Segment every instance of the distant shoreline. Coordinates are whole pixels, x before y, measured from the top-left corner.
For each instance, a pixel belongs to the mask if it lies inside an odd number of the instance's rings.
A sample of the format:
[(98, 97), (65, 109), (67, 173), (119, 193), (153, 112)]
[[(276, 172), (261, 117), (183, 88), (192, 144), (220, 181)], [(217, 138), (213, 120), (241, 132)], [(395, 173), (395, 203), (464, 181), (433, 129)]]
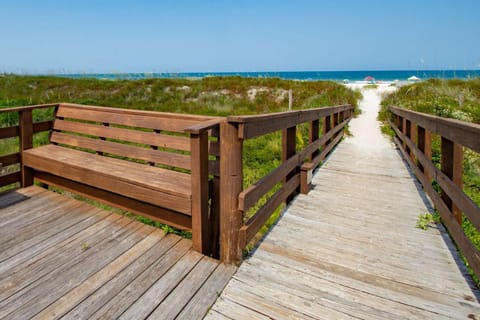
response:
[(349, 82), (362, 81), (369, 76), (373, 77), (377, 81), (395, 81), (393, 80), (406, 81), (410, 76), (415, 76), (423, 80), (432, 78), (445, 79), (470, 79), (480, 77), (480, 69), (474, 69), (470, 70), (384, 70), (380, 71), (376, 70), (354, 71), (298, 71), (276, 72), (196, 72), (174, 73), (167, 72), (161, 73), (153, 73), (149, 72), (143, 73), (92, 73), (62, 74), (49, 74), (47, 75), (71, 78), (93, 78), (109, 80), (136, 80), (154, 78), (170, 78), (197, 79), (214, 76), (235, 76), (257, 78), (279, 78), (287, 80), (309, 81), (326, 80), (341, 82), (348, 80)]

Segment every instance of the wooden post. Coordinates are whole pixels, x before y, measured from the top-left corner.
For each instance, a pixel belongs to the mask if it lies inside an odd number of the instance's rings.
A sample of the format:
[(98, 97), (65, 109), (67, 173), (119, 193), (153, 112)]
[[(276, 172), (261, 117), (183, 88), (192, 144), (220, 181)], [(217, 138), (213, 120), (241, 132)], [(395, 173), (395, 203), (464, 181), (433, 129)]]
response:
[(243, 188), (243, 169), (242, 160), (243, 140), (238, 137), (238, 125), (222, 121), (220, 125), (220, 256), (222, 261), (228, 264), (239, 264), (242, 259), (242, 250), (244, 249), (239, 247), (239, 231), (243, 224), (243, 214), (238, 208), (238, 197)]
[[(282, 161), (284, 162), (288, 160), (291, 156), (295, 155), (296, 151), (296, 126), (294, 126), (289, 128), (282, 130)], [(294, 170), (288, 173), (283, 181), (283, 185), (298, 171)], [(294, 192), (292, 195), (286, 198), (286, 204), (288, 204), (293, 200)]]
[[(462, 189), (463, 181), (462, 183), (463, 173), (463, 150), (462, 146), (452, 141), (442, 137), (441, 140), (441, 170), (458, 186)], [(462, 222), (462, 212), (455, 205), (445, 192), (442, 191), (442, 198), (447, 206), (451, 211), (454, 215), (458, 223), (461, 224)]]
[[(319, 120), (317, 119), (310, 122), (309, 139), (309, 143), (313, 143), (314, 141), (318, 140), (319, 136)], [(314, 151), (310, 156), (309, 154), (309, 158), (310, 162), (313, 158), (319, 154), (319, 152), (318, 147), (316, 151)]]
[(23, 166), (23, 151), (29, 149), (33, 148), (33, 123), (32, 110), (24, 110), (19, 112), (19, 125), (20, 129), (19, 138), (19, 144), (20, 142), (19, 150), (21, 154), (21, 187), (27, 187), (33, 185), (33, 169)]
[[(331, 122), (331, 115), (329, 115), (324, 118), (323, 129), (323, 133), (324, 135), (330, 131), (332, 127)], [(328, 143), (332, 140), (328, 140), (322, 147), (322, 149), (325, 149), (326, 145), (328, 145)]]
[[(411, 139), (411, 122), (410, 120), (404, 119), (403, 126), (404, 127), (403, 130), (404, 135), (408, 138)], [(410, 148), (406, 145), (408, 144), (404, 143), (404, 147), (406, 151), (410, 156), (411, 158), (411, 153), (412, 155)]]
[(333, 118), (333, 127), (337, 126), (340, 122), (339, 121), (339, 113), (334, 113)]
[(210, 226), (208, 212), (208, 200), (209, 196), (208, 185), (208, 132), (206, 131), (197, 134), (191, 134), (191, 166), (192, 200), (192, 237), (193, 249), (206, 255), (210, 255), (211, 251)]
[[(417, 125), (417, 131), (418, 147), (426, 157), (430, 161), (432, 156), (431, 143), (431, 135), (430, 131), (425, 129), (422, 127)], [(423, 173), (425, 174), (428, 181), (431, 181), (431, 177), (428, 174), (423, 166), (419, 163), (418, 162), (418, 166)]]

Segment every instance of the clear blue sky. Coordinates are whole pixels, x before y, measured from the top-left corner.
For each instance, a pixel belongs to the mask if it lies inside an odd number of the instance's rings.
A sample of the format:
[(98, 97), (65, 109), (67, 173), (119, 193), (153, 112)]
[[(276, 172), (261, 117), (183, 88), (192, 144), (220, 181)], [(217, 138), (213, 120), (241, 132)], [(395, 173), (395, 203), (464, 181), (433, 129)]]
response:
[(316, 0), (192, 1), (112, 0), (0, 0), (0, 72), (35, 73), (82, 72), (173, 72), (328, 70), (442, 69), (480, 69), (480, 0), (392, 0)]

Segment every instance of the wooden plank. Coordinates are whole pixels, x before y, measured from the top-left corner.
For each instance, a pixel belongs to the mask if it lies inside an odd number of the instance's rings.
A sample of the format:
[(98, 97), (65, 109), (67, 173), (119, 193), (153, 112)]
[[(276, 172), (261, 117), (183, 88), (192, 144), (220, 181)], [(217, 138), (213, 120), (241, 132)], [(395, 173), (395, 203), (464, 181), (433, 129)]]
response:
[[(162, 300), (191, 269), (199, 260), (201, 255), (194, 251), (188, 251), (191, 247), (191, 241), (183, 239), (172, 248), (160, 259), (148, 268), (114, 296), (110, 296), (110, 301), (104, 305), (89, 318), (94, 319), (118, 319), (121, 315), (127, 318), (128, 313), (133, 314), (135, 319), (142, 319), (141, 315), (150, 310), (147, 315), (158, 305), (158, 300)], [(132, 307), (139, 311), (138, 315), (131, 311)], [(143, 307), (149, 310), (142, 310)]]
[(21, 154), (19, 152), (15, 153), (6, 155), (0, 157), (0, 162), (4, 168), (5, 167), (14, 164), (20, 163), (21, 159)]
[[(86, 252), (91, 251), (88, 257), (84, 258), (81, 263), (76, 263), (75, 265), (65, 266), (56, 271), (56, 277), (53, 279), (43, 279), (21, 296), (22, 306), (14, 311), (11, 315), (20, 319), (30, 318), (37, 314), (47, 306), (57, 300), (69, 291), (78, 286), (87, 279), (102, 269), (136, 244), (153, 231), (153, 228), (139, 223), (133, 223), (132, 229), (116, 236), (114, 241), (108, 241), (101, 251), (97, 251), (100, 247), (87, 249)], [(28, 303), (29, 299), (34, 299), (34, 303)]]
[(180, 136), (176, 136), (151, 132), (108, 126), (102, 126), (94, 124), (56, 119), (54, 126), (56, 130), (87, 134), (88, 135), (127, 141), (147, 145), (151, 145), (164, 148), (186, 151), (190, 151), (190, 142), (188, 137)]
[(140, 110), (136, 109), (118, 108), (111, 107), (105, 106), (96, 106), (79, 104), (69, 103), (62, 103), (57, 106), (72, 108), (79, 108), (84, 110), (108, 112), (124, 114), (130, 114), (148, 116), (175, 120), (177, 119), (195, 121), (195, 125), (200, 122), (208, 121), (216, 119), (223, 119), (222, 117), (199, 115), (187, 114), (166, 112), (152, 111)]
[(33, 133), (37, 133), (51, 130), (53, 126), (53, 120), (49, 120), (47, 121), (37, 122), (33, 123)]
[(146, 217), (153, 220), (173, 226), (182, 230), (191, 230), (191, 219), (188, 215), (184, 215), (165, 208), (161, 208), (156, 206), (119, 195), (111, 193), (107, 191), (76, 182), (57, 176), (52, 175), (42, 172), (37, 172), (35, 176), (36, 179), (42, 182), (50, 185), (59, 187), (63, 189), (86, 197), (95, 200), (111, 205), (114, 207), (126, 210)]
[(281, 189), (276, 192), (255, 214), (255, 215), (250, 218), (245, 225), (240, 228), (239, 233), (239, 245), (242, 249), (252, 240), (255, 235), (266, 222), (271, 215), (280, 204), (299, 186), (300, 180), (300, 174), (295, 174), (287, 183), (283, 185)]
[[(131, 222), (131, 220), (125, 218), (117, 221), (110, 225), (111, 219), (106, 220), (86, 230), (80, 235), (85, 237), (79, 242), (72, 242), (67, 240), (56, 246), (57, 251), (60, 247), (63, 251), (62, 256), (58, 256), (58, 252), (51, 250), (32, 259), (27, 264), (16, 266), (15, 269), (8, 278), (3, 278), (0, 282), (2, 289), (0, 293), (0, 297), (3, 301), (0, 304), (0, 313), (4, 306), (13, 301), (17, 301), (16, 297), (21, 296), (24, 292), (28, 291), (28, 286), (35, 282), (39, 279), (60, 267), (71, 266), (77, 263), (94, 251), (90, 250), (82, 250), (81, 243), (86, 243), (91, 247), (97, 247), (104, 248), (107, 239), (113, 239), (120, 234), (124, 233)], [(92, 230), (97, 231), (96, 235), (91, 233)], [(137, 226), (133, 225), (128, 228), (136, 227)], [(74, 239), (78, 239), (77, 235)], [(110, 227), (104, 228), (108, 225)]]
[(3, 251), (0, 257), (1, 262), (0, 271), (4, 277), (8, 276), (6, 270), (11, 271), (14, 266), (18, 266), (22, 263), (34, 257), (44, 250), (48, 249), (80, 232), (107, 217), (111, 213), (95, 208), (88, 209), (84, 208), (83, 211), (87, 217), (79, 222), (73, 222), (70, 226), (68, 222), (57, 225), (53, 228), (16, 246), (8, 248), (7, 250)]
[(97, 122), (102, 122), (119, 125), (134, 127), (138, 127), (184, 133), (185, 128), (195, 125), (203, 120), (183, 119), (180, 117), (167, 117), (163, 114), (158, 112), (148, 112), (136, 110), (126, 109), (105, 108), (84, 106), (67, 106), (62, 103), (57, 112), (57, 117)]
[(22, 176), (20, 171), (16, 172), (14, 172), (6, 175), (0, 176), (0, 185), (1, 187), (9, 185), (14, 183), (21, 182)]
[(0, 113), (18, 112), (23, 111), (27, 111), (36, 109), (40, 109), (56, 107), (59, 105), (56, 103), (52, 103), (54, 104), (43, 104), (26, 106), (14, 107), (4, 108), (0, 108)]
[(112, 154), (131, 159), (137, 159), (164, 165), (181, 168), (189, 170), (191, 166), (190, 161), (190, 156), (170, 152), (166, 152), (158, 150), (124, 144), (120, 143), (89, 138), (76, 135), (72, 135), (58, 132), (53, 132), (51, 136), (51, 142), (81, 148), (88, 149), (99, 152)]
[(148, 317), (147, 319), (177, 319), (178, 314), (180, 313), (185, 306), (192, 298), (214, 271), (218, 265), (218, 261), (207, 257), (203, 257), (191, 271), (176, 287), (158, 306)]
[(208, 279), (190, 300), (178, 315), (177, 318), (182, 319), (189, 319), (193, 320), (197, 319), (199, 320), (203, 318), (220, 294), (230, 279), (236, 271), (236, 267), (230, 265), (220, 264)]
[(255, 320), (271, 320), (272, 318), (258, 312), (254, 310), (250, 309), (227, 298), (221, 296), (217, 301), (213, 307), (208, 313), (205, 317), (205, 320), (227, 319), (232, 320), (242, 320), (246, 319)]
[(191, 206), (192, 224), (192, 235), (193, 249), (209, 256), (212, 252), (211, 243), (211, 227), (209, 217), (209, 208), (208, 203), (209, 199), (208, 164), (208, 133), (205, 131), (200, 134), (192, 134), (191, 137), (191, 179), (192, 185), (191, 190), (195, 190), (192, 194)]
[(295, 297), (285, 292), (280, 292), (273, 294), (265, 290), (261, 290), (266, 288), (260, 286), (256, 287), (249, 286), (234, 278), (225, 289), (223, 294), (226, 298), (268, 317), (274, 319), (286, 319), (290, 318), (297, 319), (320, 319), (321, 314), (324, 318), (335, 319), (340, 318), (349, 319), (346, 315), (337, 313), (332, 317), (333, 312), (329, 313), (324, 311), (317, 314), (313, 314), (304, 310), (300, 310), (292, 306), (292, 301), (296, 301)]
[(228, 122), (239, 124), (239, 138), (244, 139), (250, 139), (272, 132), (295, 126), (301, 123), (307, 122), (324, 117), (335, 112), (352, 108), (351, 106), (339, 106), (337, 107), (325, 107), (321, 108), (295, 111), (284, 112), (250, 116), (231, 116), (227, 118)]
[[(432, 154), (431, 145), (431, 138), (430, 131), (427, 130), (420, 126), (417, 126), (418, 149), (424, 154), (427, 159), (431, 160), (431, 152)], [(420, 169), (425, 175), (425, 168), (420, 164), (422, 163), (418, 163), (418, 165)]]
[[(0, 128), (0, 139), (2, 139), (16, 137), (20, 135), (20, 126), (13, 126), (9, 127), (4, 127)], [(0, 108), (0, 112), (2, 110), (4, 110)]]
[[(158, 168), (154, 168), (117, 159), (109, 158), (74, 150), (65, 150), (66, 148), (49, 145), (40, 148), (36, 148), (24, 153), (25, 164), (39, 170), (102, 189), (167, 208), (186, 214), (190, 214), (191, 191), (190, 185), (184, 185), (190, 182), (189, 175)], [(157, 178), (162, 173), (162, 179)], [(139, 167), (144, 169), (140, 171)]]
[(221, 192), (220, 197), (220, 256), (222, 261), (228, 264), (239, 263), (242, 258), (242, 251), (239, 246), (238, 239), (238, 231), (243, 224), (243, 213), (238, 209), (239, 203), (238, 196), (243, 188), (243, 166), (242, 162), (243, 140), (238, 138), (238, 126), (222, 121), (220, 130), (222, 134), (220, 142), (221, 157), (220, 160), (220, 188)]
[(35, 315), (34, 319), (51, 319), (62, 315), (84, 299), (84, 297), (91, 295), (96, 290), (109, 281), (117, 274), (140, 257), (159, 242), (163, 237), (165, 233), (161, 230), (156, 230), (150, 234), (114, 260), (109, 264), (87, 279), (79, 285), (57, 300), (39, 313)]
[(186, 277), (202, 258), (201, 254), (194, 251), (189, 251), (188, 253), (149, 288), (146, 288), (145, 293), (117, 319), (133, 319), (131, 318), (143, 319), (149, 316), (162, 301), (174, 290), (184, 277)]
[[(132, 282), (146, 270), (155, 263), (163, 259), (163, 256), (175, 245), (182, 239), (178, 236), (170, 234), (163, 238), (155, 245), (133, 262), (118, 273), (109, 281), (103, 285), (94, 292), (84, 297), (86, 298), (67, 313), (63, 315), (64, 319), (90, 318), (94, 313), (108, 303), (115, 301), (115, 297), (127, 286)], [(164, 258), (169, 258), (168, 253)]]
[(476, 138), (480, 135), (480, 125), (473, 123), (439, 117), (391, 106), (389, 110), (395, 114), (406, 118), (420, 126), (431, 131), (431, 132), (442, 136), (450, 140), (467, 147), (479, 153), (480, 153), (480, 140)]

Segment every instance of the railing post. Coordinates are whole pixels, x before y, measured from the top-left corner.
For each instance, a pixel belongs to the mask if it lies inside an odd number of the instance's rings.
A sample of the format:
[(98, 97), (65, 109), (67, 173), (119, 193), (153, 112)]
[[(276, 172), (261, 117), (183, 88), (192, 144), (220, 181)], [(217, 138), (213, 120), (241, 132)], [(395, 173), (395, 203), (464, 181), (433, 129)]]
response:
[(23, 166), (23, 151), (29, 149), (33, 148), (33, 124), (32, 109), (29, 110), (24, 110), (19, 112), (19, 125), (20, 129), (19, 136), (19, 147), (21, 155), (21, 187), (25, 187), (33, 185), (33, 169)]
[[(432, 154), (431, 145), (431, 135), (430, 131), (422, 127), (417, 125), (417, 134), (418, 144), (417, 144), (420, 151), (425, 155), (427, 159), (431, 161)], [(429, 182), (430, 180), (431, 182), (431, 178), (428, 174), (423, 166), (419, 163), (418, 162), (418, 166), (420, 169), (425, 175)]]
[[(309, 138), (309, 142), (310, 144), (319, 139), (319, 120), (317, 119), (310, 122)], [(319, 151), (318, 149), (312, 153), (309, 157), (309, 159), (310, 161), (318, 155)]]
[(192, 196), (192, 235), (193, 249), (206, 255), (211, 255), (211, 230), (208, 212), (209, 211), (208, 202), (209, 195), (208, 184), (208, 132), (204, 131), (197, 134), (191, 134), (191, 162)]
[[(411, 140), (411, 121), (407, 119), (404, 119), (404, 125), (403, 123), (404, 128), (403, 132), (407, 138)], [(409, 154), (411, 158), (412, 157), (412, 153), (410, 149), (405, 142), (404, 147), (408, 155)]]
[(238, 198), (243, 188), (243, 169), (242, 160), (243, 140), (239, 139), (238, 128), (236, 124), (229, 123), (223, 120), (220, 125), (220, 257), (223, 262), (232, 264), (233, 263), (237, 264), (241, 262), (242, 258), (242, 248), (239, 247), (239, 231), (243, 224), (243, 215), (238, 206)]
[[(284, 162), (288, 160), (291, 156), (295, 155), (296, 151), (296, 126), (294, 126), (289, 128), (282, 130), (282, 161)], [(296, 170), (293, 170), (287, 174), (283, 182), (284, 186), (288, 181), (296, 172)], [(287, 205), (292, 201), (294, 194), (290, 195), (292, 196), (287, 197), (286, 202)]]
[[(463, 150), (462, 146), (452, 141), (442, 137), (441, 140), (441, 170), (458, 186), (462, 189), (463, 169)], [(462, 213), (445, 192), (442, 191), (442, 198), (445, 203), (454, 215), (458, 223), (461, 224), (462, 222)]]
[[(324, 135), (330, 131), (332, 127), (331, 119), (331, 115), (329, 115), (325, 117), (323, 121), (323, 133)], [(327, 144), (331, 141), (330, 139), (327, 143), (322, 146), (322, 147), (324, 150)]]

